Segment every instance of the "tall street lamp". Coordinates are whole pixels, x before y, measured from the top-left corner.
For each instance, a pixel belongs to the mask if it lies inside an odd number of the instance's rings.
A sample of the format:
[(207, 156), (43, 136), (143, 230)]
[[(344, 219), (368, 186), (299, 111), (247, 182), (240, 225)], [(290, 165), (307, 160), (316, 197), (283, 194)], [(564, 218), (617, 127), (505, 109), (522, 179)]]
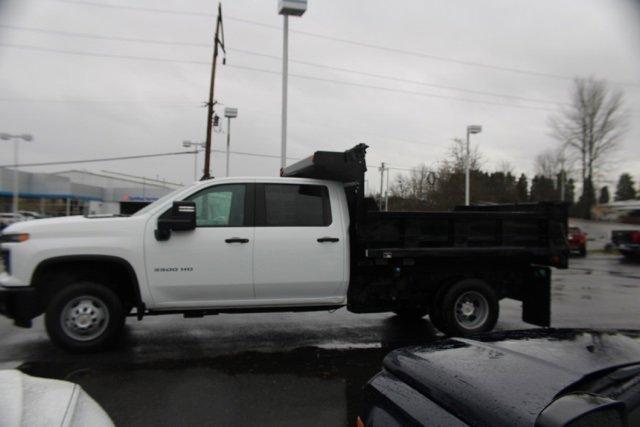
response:
[(287, 99), (288, 65), (288, 19), (289, 15), (295, 16), (299, 16), (303, 15), (307, 7), (307, 0), (279, 0), (278, 5), (278, 13), (282, 15), (284, 19), (283, 32), (283, 62), (282, 85), (282, 101), (281, 146), (281, 168), (284, 169), (286, 165), (287, 119)]
[(465, 205), (470, 205), (470, 135), (480, 133), (482, 130), (482, 126), (478, 125), (467, 125), (466, 142), (465, 170)]
[(228, 119), (227, 126), (227, 135), (226, 158), (226, 177), (229, 177), (229, 173), (230, 151), (230, 141), (231, 125), (230, 127), (231, 118), (236, 118), (238, 114), (238, 108), (233, 108), (227, 107), (224, 111), (224, 116)]
[(14, 135), (6, 133), (0, 133), (0, 139), (5, 141), (14, 140), (14, 157), (13, 180), (13, 195), (12, 210), (15, 216), (17, 215), (19, 208), (19, 172), (17, 167), (18, 165), (18, 142), (21, 140), (28, 142), (34, 140), (31, 134)]
[(198, 148), (200, 148), (204, 149), (206, 146), (206, 142), (201, 142), (199, 143), (186, 140), (182, 142), (182, 146), (186, 148), (195, 147), (194, 156), (194, 181), (197, 181), (197, 164), (198, 152)]

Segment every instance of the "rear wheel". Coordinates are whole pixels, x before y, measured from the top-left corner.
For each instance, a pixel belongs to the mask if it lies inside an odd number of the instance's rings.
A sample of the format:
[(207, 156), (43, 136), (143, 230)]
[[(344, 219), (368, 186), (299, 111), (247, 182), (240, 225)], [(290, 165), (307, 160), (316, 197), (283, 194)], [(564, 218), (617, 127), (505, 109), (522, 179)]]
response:
[(114, 344), (120, 335), (124, 325), (125, 317), (124, 307), (118, 295), (106, 286), (93, 282), (78, 282), (66, 286), (54, 295), (48, 305), (45, 316), (46, 329), (50, 338), (54, 344), (73, 352), (89, 352), (107, 348)]
[(581, 257), (585, 257), (587, 255), (587, 251), (586, 246), (581, 246), (579, 250), (579, 254)]
[(495, 327), (499, 314), (499, 303), (496, 293), (493, 288), (483, 281), (476, 279), (465, 279), (451, 286), (443, 295), (440, 314), (441, 318), (436, 317), (436, 323), (443, 323), (437, 327), (448, 335), (465, 336), (480, 332), (490, 331)]

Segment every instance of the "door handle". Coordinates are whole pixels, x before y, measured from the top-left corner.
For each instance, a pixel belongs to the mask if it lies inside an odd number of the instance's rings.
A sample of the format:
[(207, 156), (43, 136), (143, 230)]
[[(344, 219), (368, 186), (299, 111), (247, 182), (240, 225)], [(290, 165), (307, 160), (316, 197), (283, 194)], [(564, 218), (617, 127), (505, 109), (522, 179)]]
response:
[(234, 237), (232, 238), (225, 239), (225, 242), (228, 243), (248, 243), (249, 241), (249, 239), (243, 238)]
[(317, 241), (322, 243), (323, 242), (330, 242), (334, 243), (339, 241), (339, 238), (333, 237), (320, 237), (322, 238), (318, 238)]

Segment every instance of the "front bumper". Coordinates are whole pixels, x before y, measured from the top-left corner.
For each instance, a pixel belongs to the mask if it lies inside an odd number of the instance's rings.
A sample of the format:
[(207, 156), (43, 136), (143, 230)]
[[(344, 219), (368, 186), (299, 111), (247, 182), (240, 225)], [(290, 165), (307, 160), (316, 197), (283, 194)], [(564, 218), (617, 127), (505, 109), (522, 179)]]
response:
[(0, 314), (5, 316), (14, 320), (14, 325), (22, 327), (31, 327), (31, 320), (42, 312), (41, 306), (37, 290), (33, 287), (0, 287)]

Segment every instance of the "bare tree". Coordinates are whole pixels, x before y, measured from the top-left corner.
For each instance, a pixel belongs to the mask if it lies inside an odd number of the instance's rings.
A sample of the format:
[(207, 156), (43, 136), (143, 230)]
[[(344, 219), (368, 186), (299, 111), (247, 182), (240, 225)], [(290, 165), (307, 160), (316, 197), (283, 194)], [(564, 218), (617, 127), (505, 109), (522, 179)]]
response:
[(611, 90), (604, 81), (591, 78), (579, 78), (574, 81), (570, 106), (550, 121), (552, 133), (563, 145), (576, 154), (580, 162), (583, 184), (587, 179), (592, 181), (595, 173), (606, 160), (607, 156), (617, 147), (623, 134), (626, 130), (626, 119), (623, 109), (623, 93), (618, 90)]
[(551, 149), (547, 149), (540, 153), (535, 157), (535, 175), (541, 176), (552, 179), (556, 179), (555, 178), (562, 168), (560, 158), (558, 155), (558, 150)]
[[(448, 159), (445, 161), (446, 165), (455, 171), (461, 171), (465, 170), (466, 148), (466, 142), (459, 138), (454, 138), (448, 152)], [(483, 160), (481, 154), (477, 145), (470, 149), (470, 170), (478, 170), (481, 168)]]
[(496, 170), (496, 172), (500, 172), (504, 174), (504, 175), (508, 175), (509, 174), (514, 175), (514, 171), (515, 169), (512, 163), (508, 160), (501, 160), (500, 162), (499, 160)]
[(430, 187), (432, 186), (434, 177), (433, 173), (424, 163), (411, 170), (408, 176), (404, 175), (398, 175), (396, 178), (391, 190), (393, 196), (410, 199), (424, 200)]

